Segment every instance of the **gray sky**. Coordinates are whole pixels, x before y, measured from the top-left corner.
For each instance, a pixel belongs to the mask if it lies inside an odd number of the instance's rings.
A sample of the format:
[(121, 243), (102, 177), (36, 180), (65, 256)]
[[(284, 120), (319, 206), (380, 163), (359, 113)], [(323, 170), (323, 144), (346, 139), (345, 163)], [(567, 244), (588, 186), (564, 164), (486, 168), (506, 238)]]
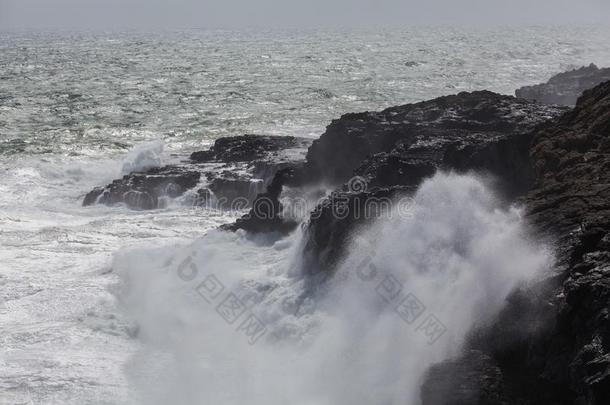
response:
[(28, 28), (41, 29), (99, 29), (128, 28), (143, 29), (166, 28), (229, 28), (252, 27), (377, 27), (381, 25), (400, 26), (422, 24), (462, 24), (475, 25), (557, 23), (610, 23), (610, 0), (0, 0), (0, 30)]

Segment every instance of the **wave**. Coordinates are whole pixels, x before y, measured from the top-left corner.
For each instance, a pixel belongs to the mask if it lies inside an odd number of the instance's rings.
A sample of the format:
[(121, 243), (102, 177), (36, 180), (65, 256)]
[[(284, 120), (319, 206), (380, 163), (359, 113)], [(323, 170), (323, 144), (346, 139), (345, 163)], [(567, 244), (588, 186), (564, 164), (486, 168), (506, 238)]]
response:
[[(301, 232), (281, 241), (248, 238), (245, 234), (213, 231), (189, 245), (117, 253), (113, 267), (122, 280), (119, 296), (124, 308), (137, 325), (144, 348), (129, 361), (129, 371), (144, 403), (299, 404), (419, 404), (419, 387), (428, 366), (458, 354), (468, 332), (492, 319), (504, 305), (506, 296), (517, 286), (535, 277), (548, 267), (552, 258), (547, 248), (529, 239), (518, 207), (504, 208), (483, 181), (471, 176), (439, 174), (422, 184), (415, 196), (412, 216), (393, 222), (380, 221), (356, 237), (352, 248), (332, 280), (311, 290), (301, 264)], [(226, 308), (231, 302), (237, 313)]]
[(164, 148), (164, 142), (160, 140), (153, 141), (136, 145), (128, 152), (123, 162), (121, 174), (126, 175), (136, 171), (144, 171), (161, 166), (162, 162), (162, 155)]

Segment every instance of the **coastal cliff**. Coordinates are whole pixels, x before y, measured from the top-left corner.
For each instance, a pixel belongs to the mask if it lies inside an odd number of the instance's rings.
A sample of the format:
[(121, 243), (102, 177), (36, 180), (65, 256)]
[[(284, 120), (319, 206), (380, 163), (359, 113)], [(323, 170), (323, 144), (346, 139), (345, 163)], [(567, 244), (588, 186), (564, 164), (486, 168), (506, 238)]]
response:
[[(158, 207), (157, 199), (129, 200), (132, 190), (156, 195), (170, 189), (176, 196), (197, 188), (203, 175), (213, 184), (217, 176), (201, 168), (210, 163), (214, 173), (245, 167), (245, 182), (263, 182), (258, 193), (237, 190), (232, 174), (222, 174), (223, 187), (208, 186), (212, 195), (246, 196), (252, 208), (249, 214), (223, 229), (283, 234), (291, 231), (299, 224), (283, 215), (281, 199), (285, 188), (300, 190), (323, 184), (335, 191), (321, 200), (304, 223), (304, 275), (323, 273), (332, 277), (334, 266), (340, 261), (355, 230), (376, 218), (355, 216), (367, 201), (412, 194), (422, 181), (440, 171), (472, 172), (488, 178), (507, 204), (517, 202), (526, 207), (526, 217), (536, 237), (546, 240), (556, 249), (556, 264), (545, 278), (512, 293), (499, 317), (491, 324), (472, 332), (461, 356), (430, 368), (420, 394), (423, 405), (494, 404), (577, 404), (600, 405), (610, 402), (610, 81), (585, 92), (574, 109), (546, 105), (484, 91), (460, 94), (374, 112), (345, 115), (328, 126), (325, 133), (309, 146), (308, 141), (278, 137), (237, 137), (221, 139), (208, 151), (194, 153), (181, 171), (172, 166), (131, 174), (87, 196), (84, 204), (122, 202), (143, 210)], [(340, 203), (347, 215), (334, 215)], [(265, 202), (264, 216), (256, 203)]]
[[(307, 240), (305, 251), (310, 271), (330, 271), (340, 259), (352, 230), (368, 221), (375, 219), (374, 215), (356, 216), (362, 210), (352, 206), (374, 198), (389, 198), (410, 193), (426, 178), (433, 176), (437, 170), (455, 171), (463, 173), (471, 171), (492, 177), (507, 198), (512, 198), (531, 187), (533, 177), (528, 152), (534, 129), (566, 111), (559, 107), (546, 106), (485, 91), (443, 97), (429, 101), (392, 108), (376, 113), (348, 114), (330, 124), (327, 130), (309, 149), (301, 177), (310, 181), (343, 183), (357, 175), (366, 185), (366, 190), (352, 190), (347, 183), (330, 198), (319, 204), (307, 225)], [(346, 217), (338, 217), (332, 214), (345, 199), (349, 201)]]
[(553, 273), (531, 288), (515, 292), (509, 299), (507, 306), (495, 323), (486, 330), (477, 331), (462, 357), (433, 367), (422, 389), (423, 405), (492, 404), (606, 404), (610, 402), (610, 156), (610, 81), (590, 90), (585, 92), (574, 109), (535, 134), (530, 151), (535, 177), (534, 185), (522, 199), (527, 208), (527, 217), (539, 236), (553, 240), (557, 259)]

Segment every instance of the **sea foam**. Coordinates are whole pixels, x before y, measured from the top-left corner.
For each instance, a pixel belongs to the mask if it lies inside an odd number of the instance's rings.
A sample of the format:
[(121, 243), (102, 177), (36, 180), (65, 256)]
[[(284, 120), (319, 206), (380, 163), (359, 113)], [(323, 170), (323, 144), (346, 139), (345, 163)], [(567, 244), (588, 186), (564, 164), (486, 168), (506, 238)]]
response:
[[(484, 182), (472, 176), (439, 174), (422, 184), (415, 196), (411, 216), (375, 223), (355, 238), (351, 249), (331, 279), (313, 289), (308, 283), (300, 258), (303, 233), (299, 231), (276, 247), (268, 241), (252, 240), (245, 235), (213, 231), (191, 245), (119, 253), (113, 267), (123, 278), (121, 298), (124, 308), (138, 326), (144, 347), (129, 363), (129, 372), (145, 403), (294, 404), (419, 404), (419, 388), (428, 366), (458, 354), (469, 331), (494, 319), (511, 290), (538, 275), (549, 266), (551, 258), (547, 248), (529, 239), (518, 207), (504, 208)], [(246, 308), (237, 319), (226, 319), (223, 306), (232, 294), (243, 301)], [(265, 331), (254, 340), (243, 325), (254, 315)]]

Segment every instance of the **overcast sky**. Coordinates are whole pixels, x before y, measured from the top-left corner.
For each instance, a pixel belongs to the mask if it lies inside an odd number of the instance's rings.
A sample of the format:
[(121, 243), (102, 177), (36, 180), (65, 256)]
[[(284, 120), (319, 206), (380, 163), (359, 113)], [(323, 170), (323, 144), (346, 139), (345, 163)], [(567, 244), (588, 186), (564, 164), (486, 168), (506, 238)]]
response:
[(49, 29), (99, 29), (128, 28), (143, 29), (166, 28), (229, 28), (252, 27), (354, 27), (402, 26), (422, 24), (465, 24), (472, 25), (558, 23), (610, 23), (610, 0), (0, 0), (0, 30), (28, 28)]

